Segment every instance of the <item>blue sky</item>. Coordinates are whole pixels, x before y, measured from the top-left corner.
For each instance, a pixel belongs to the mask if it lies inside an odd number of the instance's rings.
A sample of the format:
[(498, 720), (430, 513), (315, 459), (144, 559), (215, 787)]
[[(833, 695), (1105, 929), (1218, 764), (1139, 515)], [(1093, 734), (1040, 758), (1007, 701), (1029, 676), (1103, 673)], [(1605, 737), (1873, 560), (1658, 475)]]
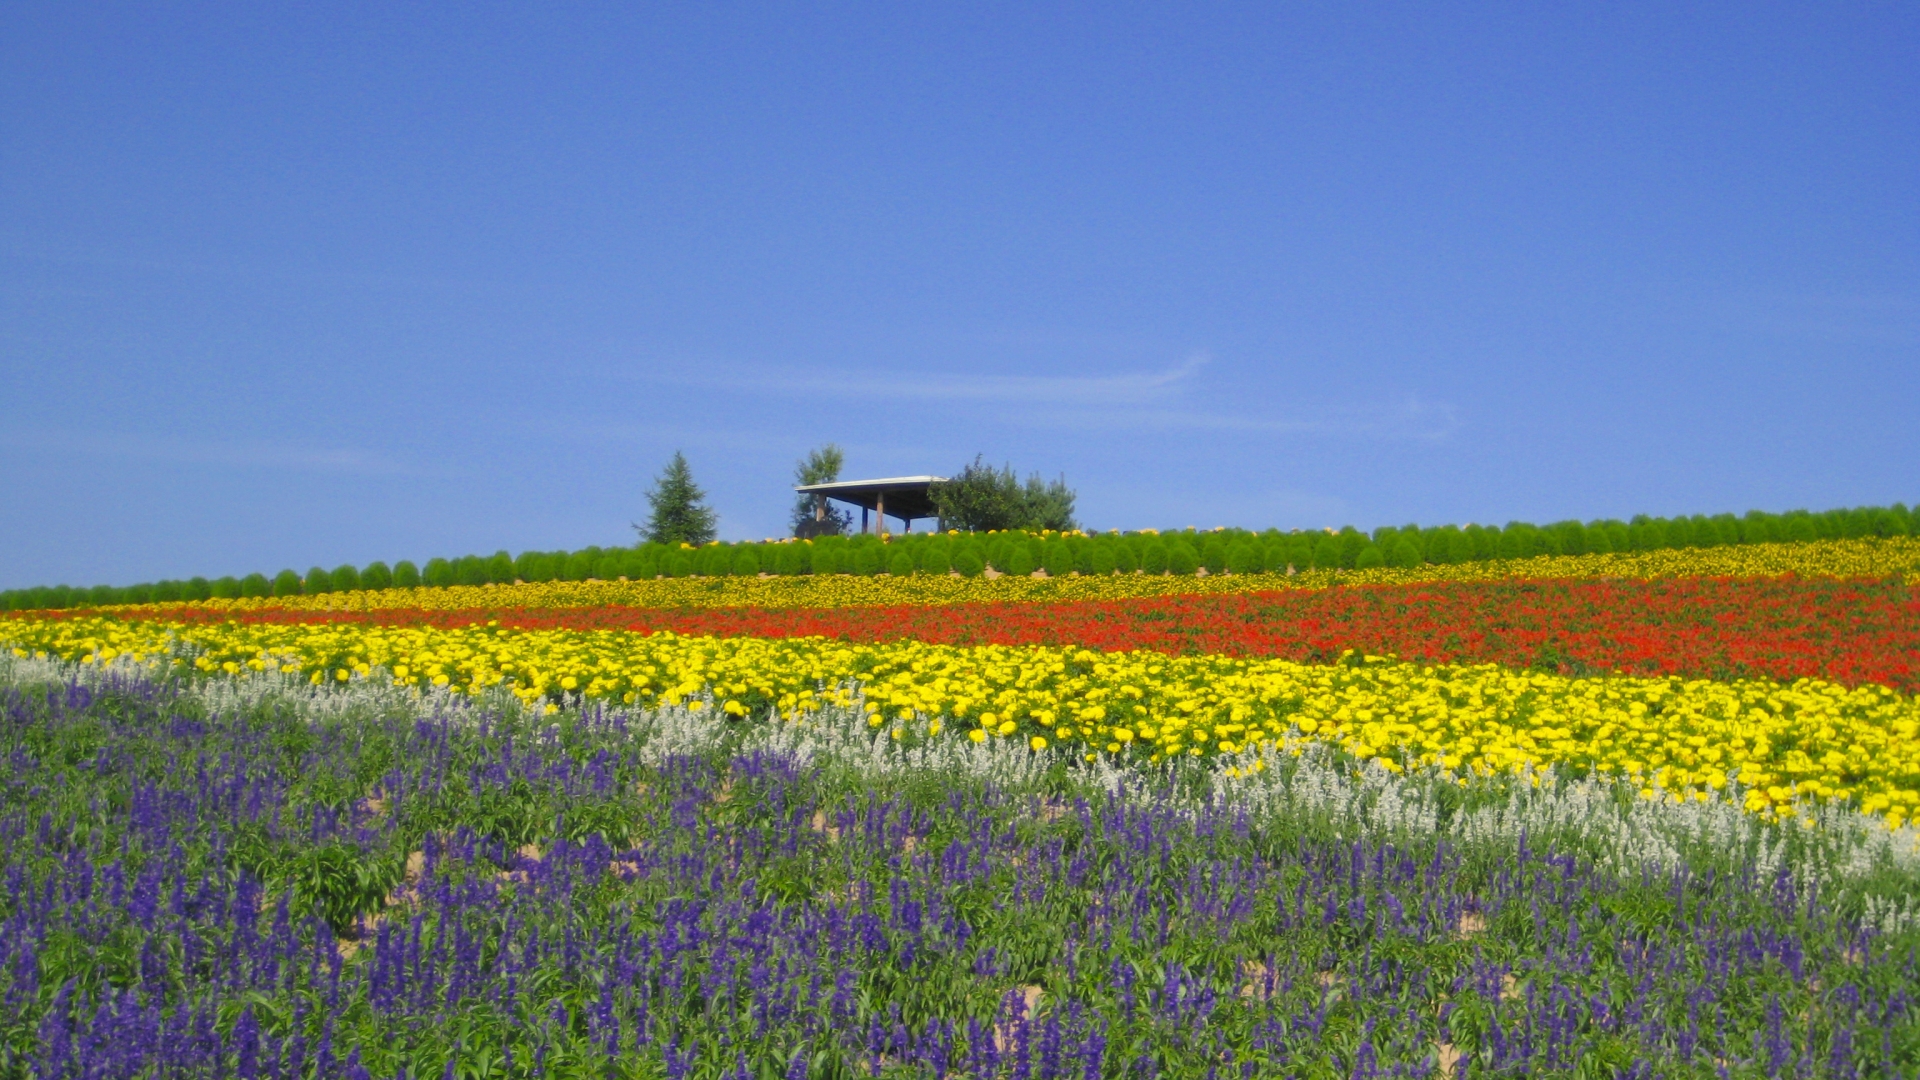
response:
[(686, 5), (11, 5), (0, 21), (0, 586), (98, 583), (628, 541), (654, 475), (680, 448), (732, 539), (781, 533), (795, 459), (829, 439), (846, 447), (849, 477), (951, 471), (975, 456), (1069, 479), (1088, 527), (1380, 525), (1829, 507), (1920, 499), (1920, 10), (1910, 5)]

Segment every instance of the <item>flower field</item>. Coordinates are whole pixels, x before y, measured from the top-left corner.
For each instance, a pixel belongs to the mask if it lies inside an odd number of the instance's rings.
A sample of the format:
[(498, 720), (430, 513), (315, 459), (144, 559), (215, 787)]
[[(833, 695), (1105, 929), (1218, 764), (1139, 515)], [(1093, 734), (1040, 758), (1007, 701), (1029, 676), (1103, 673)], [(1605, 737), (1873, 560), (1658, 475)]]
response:
[(1920, 1064), (1913, 986), (1920, 983), (1920, 596), (1920, 540), (1896, 536), (1285, 573), (725, 576), (405, 588), (0, 614), (8, 714), (5, 815), (11, 905), (0, 909), (0, 1075), (839, 1077), (1914, 1075)]

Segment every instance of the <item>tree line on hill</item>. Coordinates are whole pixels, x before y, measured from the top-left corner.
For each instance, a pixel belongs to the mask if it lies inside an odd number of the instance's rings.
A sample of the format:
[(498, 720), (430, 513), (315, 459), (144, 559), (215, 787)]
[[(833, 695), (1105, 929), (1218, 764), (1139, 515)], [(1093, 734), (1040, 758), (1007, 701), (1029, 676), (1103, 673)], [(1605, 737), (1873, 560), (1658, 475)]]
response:
[(1255, 573), (1452, 563), (1537, 556), (1708, 547), (1764, 542), (1920, 535), (1920, 515), (1900, 503), (1888, 507), (1707, 516), (1492, 526), (1383, 527), (1366, 534), (1351, 526), (1335, 531), (1226, 530), (1084, 534), (1028, 530), (893, 535), (885, 541), (870, 534), (770, 541), (692, 545), (649, 542), (634, 546), (429, 559), (422, 567), (410, 561), (262, 574), (166, 581), (122, 587), (43, 587), (0, 592), (0, 610), (34, 610), (223, 598), (313, 595), (362, 589), (701, 576), (916, 573), (978, 575), (990, 567), (1003, 574), (1143, 572), (1151, 574)]

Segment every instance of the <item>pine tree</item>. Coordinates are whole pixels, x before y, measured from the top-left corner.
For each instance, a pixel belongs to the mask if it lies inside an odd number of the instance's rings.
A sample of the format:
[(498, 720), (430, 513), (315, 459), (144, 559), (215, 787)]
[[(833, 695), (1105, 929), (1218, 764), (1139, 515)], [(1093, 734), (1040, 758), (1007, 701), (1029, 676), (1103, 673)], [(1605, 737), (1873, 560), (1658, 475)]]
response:
[(694, 482), (683, 454), (678, 451), (658, 479), (654, 490), (647, 497), (652, 511), (647, 526), (634, 525), (646, 541), (672, 544), (685, 543), (703, 545), (715, 538), (717, 513), (703, 504), (704, 493)]

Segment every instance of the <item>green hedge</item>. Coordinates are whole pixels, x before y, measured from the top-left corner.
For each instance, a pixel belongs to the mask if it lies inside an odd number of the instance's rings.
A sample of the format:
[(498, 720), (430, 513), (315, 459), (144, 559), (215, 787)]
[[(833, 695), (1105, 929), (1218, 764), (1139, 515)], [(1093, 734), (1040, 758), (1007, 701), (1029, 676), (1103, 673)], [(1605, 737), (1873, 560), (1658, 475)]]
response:
[(621, 547), (429, 559), (423, 570), (410, 561), (309, 569), (304, 576), (285, 569), (270, 579), (262, 573), (88, 588), (64, 585), (0, 591), (0, 611), (62, 609), (129, 603), (191, 601), (217, 597), (314, 595), (348, 590), (565, 580), (731, 575), (911, 572), (979, 574), (990, 568), (1001, 573), (1126, 573), (1263, 572), (1372, 565), (1411, 566), (1564, 554), (1630, 552), (1784, 541), (1920, 535), (1920, 515), (1901, 503), (1886, 507), (1652, 518), (1504, 525), (1384, 526), (1366, 534), (1351, 526), (1332, 532), (1219, 530), (1045, 538), (1019, 531), (983, 535), (905, 534), (884, 548), (870, 535), (825, 537), (809, 542), (713, 544), (691, 552), (661, 544)]

